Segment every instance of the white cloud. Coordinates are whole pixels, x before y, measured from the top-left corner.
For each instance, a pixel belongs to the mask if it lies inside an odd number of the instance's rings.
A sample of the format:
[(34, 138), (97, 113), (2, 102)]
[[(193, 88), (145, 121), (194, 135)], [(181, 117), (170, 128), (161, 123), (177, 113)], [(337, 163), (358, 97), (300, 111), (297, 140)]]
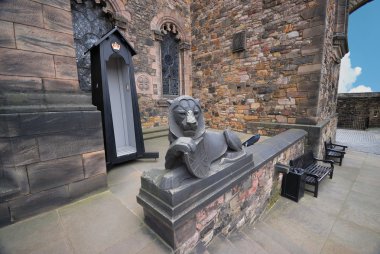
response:
[(366, 86), (362, 85), (359, 85), (359, 86), (353, 88), (349, 90), (349, 93), (360, 93), (369, 92), (373, 92), (371, 88), (371, 87)]
[(339, 82), (338, 89), (338, 93), (346, 93), (350, 91), (353, 89), (353, 85), (355, 82), (357, 78), (361, 73), (363, 68), (359, 67), (352, 68), (351, 63), (350, 56), (350, 52), (343, 57), (341, 61), (340, 72)]

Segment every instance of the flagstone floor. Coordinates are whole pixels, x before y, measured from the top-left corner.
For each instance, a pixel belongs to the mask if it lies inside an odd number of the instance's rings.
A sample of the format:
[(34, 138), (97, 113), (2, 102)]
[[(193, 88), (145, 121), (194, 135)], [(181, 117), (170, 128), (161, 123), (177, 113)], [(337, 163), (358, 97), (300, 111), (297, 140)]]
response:
[[(230, 253), (324, 253), (338, 254), (343, 253), (380, 253), (380, 169), (380, 159), (379, 150), (374, 150), (380, 141), (376, 139), (379, 132), (373, 131), (375, 138), (372, 149), (363, 151), (355, 138), (344, 130), (338, 130), (337, 140), (351, 145), (341, 167), (336, 165), (333, 179), (327, 179), (321, 184), (318, 199), (308, 193), (297, 203), (281, 197), (277, 203), (255, 225), (248, 225), (226, 237), (217, 236), (206, 249), (197, 249), (195, 253), (225, 254)], [(116, 167), (109, 171), (108, 178), (109, 190), (83, 199), (79, 201), (0, 229), (0, 254), (47, 253), (69, 254), (104, 253), (145, 253), (149, 254), (160, 253), (171, 253), (171, 249), (144, 224), (142, 208), (135, 202), (140, 184), (140, 177), (143, 172), (152, 168), (163, 168), (164, 157), (168, 142), (166, 137), (146, 141), (147, 151), (160, 151), (160, 160), (141, 160)], [(343, 139), (341, 135), (351, 137)], [(246, 139), (248, 134), (241, 138)], [(362, 138), (362, 143), (366, 140)]]

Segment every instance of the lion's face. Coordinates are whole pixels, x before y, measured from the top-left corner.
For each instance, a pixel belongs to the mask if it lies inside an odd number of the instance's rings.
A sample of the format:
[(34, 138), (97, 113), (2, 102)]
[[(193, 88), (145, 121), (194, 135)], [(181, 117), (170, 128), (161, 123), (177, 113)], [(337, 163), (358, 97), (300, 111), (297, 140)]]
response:
[(175, 122), (180, 126), (183, 131), (184, 136), (187, 137), (192, 137), (194, 136), (198, 126), (198, 121), (200, 114), (201, 109), (195, 103), (193, 100), (181, 100), (178, 105), (174, 108), (173, 113)]
[(183, 136), (187, 137), (198, 138), (200, 134), (204, 133), (204, 122), (202, 113), (199, 101), (191, 97), (187, 96), (181, 96), (172, 101), (169, 110), (170, 127), (170, 131), (177, 137)]

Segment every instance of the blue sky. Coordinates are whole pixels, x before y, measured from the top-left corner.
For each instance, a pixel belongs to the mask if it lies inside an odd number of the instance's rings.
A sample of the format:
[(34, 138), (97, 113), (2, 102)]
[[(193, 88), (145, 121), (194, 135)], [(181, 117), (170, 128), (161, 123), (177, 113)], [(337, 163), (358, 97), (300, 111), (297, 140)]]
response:
[(350, 53), (342, 59), (339, 89), (339, 92), (380, 92), (380, 0), (376, 0), (365, 5), (354, 12), (349, 16), (348, 37), (348, 41)]

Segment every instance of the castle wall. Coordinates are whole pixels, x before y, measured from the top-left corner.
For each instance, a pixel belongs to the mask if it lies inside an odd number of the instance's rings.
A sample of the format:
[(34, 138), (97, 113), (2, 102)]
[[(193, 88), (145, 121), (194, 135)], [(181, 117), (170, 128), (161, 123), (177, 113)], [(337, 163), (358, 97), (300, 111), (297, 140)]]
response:
[(345, 93), (343, 94), (339, 94), (338, 99), (338, 106), (337, 110), (338, 116), (338, 128), (357, 129), (364, 129), (376, 127), (380, 127), (380, 93)]
[(325, 26), (326, 32), (323, 39), (323, 50), (322, 59), (321, 76), (319, 88), (318, 93), (318, 100), (317, 117), (319, 121), (331, 118), (335, 114), (336, 110), (337, 102), (337, 96), (339, 76), (340, 64), (340, 58), (337, 57), (335, 53), (335, 49), (333, 44), (334, 40), (334, 33), (336, 28), (335, 24), (336, 14), (336, 8), (337, 8), (335, 0), (328, 0), (327, 3)]
[[(322, 62), (323, 44), (325, 29), (326, 1), (256, 1), (219, 1), (210, 5), (200, 1), (194, 1), (191, 6), (193, 26), (192, 43), (193, 65), (193, 86), (194, 96), (201, 98), (206, 110), (207, 123), (214, 128), (222, 128), (229, 127), (241, 131), (247, 131), (247, 122), (264, 122), (298, 124), (316, 124), (318, 119), (317, 110)], [(233, 36), (239, 32), (245, 32), (245, 51), (233, 52), (232, 48)]]
[[(239, 131), (257, 133), (264, 135), (275, 135), (289, 128), (316, 129), (318, 136), (314, 138), (314, 132), (310, 133), (309, 145), (316, 151), (320, 151), (322, 140), (322, 126), (334, 126), (327, 121), (334, 121), (336, 106), (336, 98), (339, 70), (339, 57), (333, 44), (333, 37), (335, 30), (336, 2), (332, 0), (318, 1), (256, 1), (220, 1), (211, 5), (200, 1), (194, 1), (191, 6), (193, 30), (192, 38), (193, 74), (193, 95), (199, 97), (204, 105), (206, 121), (209, 126), (222, 129), (228, 127)], [(234, 39), (236, 43), (243, 42), (244, 50), (234, 51)], [(245, 33), (245, 38), (238, 40), (239, 33)]]
[[(90, 66), (87, 57), (82, 58), (84, 53), (104, 31), (116, 24), (137, 52), (134, 63), (142, 126), (148, 128), (167, 125), (167, 99), (171, 97), (163, 95), (162, 82), (161, 46), (163, 34), (175, 30), (179, 45), (179, 64), (180, 94), (192, 95), (200, 99), (204, 109), (207, 125), (218, 129), (231, 128), (239, 131), (272, 135), (291, 128), (302, 128), (308, 130), (307, 144), (320, 154), (322, 141), (334, 135), (336, 123), (336, 93), (339, 65), (346, 39), (334, 41), (336, 5), (334, 0), (298, 0), (294, 1), (276, 0), (231, 1), (145, 0), (86, 0), (2, 0), (0, 6), (0, 173), (10, 186), (0, 200), (0, 223), (18, 219), (71, 200), (92, 191), (106, 186), (106, 174), (100, 113), (91, 105), (90, 84), (81, 82), (89, 79)], [(350, 12), (369, 1), (350, 1)], [(378, 127), (378, 118), (370, 116), (369, 121)], [(339, 19), (340, 30), (347, 20)], [(345, 9), (338, 15), (344, 17)], [(338, 0), (339, 5), (343, 6), (343, 0)], [(375, 109), (369, 113), (375, 115)], [(43, 183), (48, 178), (49, 184)]]
[(139, 1), (134, 0), (127, 1), (125, 7), (130, 12), (131, 17), (126, 30), (126, 38), (129, 39), (137, 52), (137, 55), (133, 58), (135, 67), (135, 72), (137, 89), (139, 96), (139, 102), (141, 117), (141, 121), (143, 128), (148, 128), (167, 125), (167, 111), (168, 105), (166, 101), (170, 96), (163, 95), (162, 78), (161, 47), (163, 31), (160, 31), (162, 25), (167, 23), (174, 24), (179, 31), (180, 61), (179, 67), (180, 89), (180, 94), (191, 94), (191, 64), (190, 51), (186, 48), (190, 43), (190, 35), (191, 31), (190, 24), (190, 12), (188, 2), (183, 0), (179, 1), (166, 0), (154, 1), (154, 3), (148, 0)]
[(0, 155), (0, 225), (9, 223), (66, 203), (81, 197), (85, 194), (107, 187), (107, 180), (104, 156), (103, 139), (100, 113), (91, 104), (91, 98), (84, 94), (79, 88), (69, 1), (52, 1), (6, 0), (0, 2)]

